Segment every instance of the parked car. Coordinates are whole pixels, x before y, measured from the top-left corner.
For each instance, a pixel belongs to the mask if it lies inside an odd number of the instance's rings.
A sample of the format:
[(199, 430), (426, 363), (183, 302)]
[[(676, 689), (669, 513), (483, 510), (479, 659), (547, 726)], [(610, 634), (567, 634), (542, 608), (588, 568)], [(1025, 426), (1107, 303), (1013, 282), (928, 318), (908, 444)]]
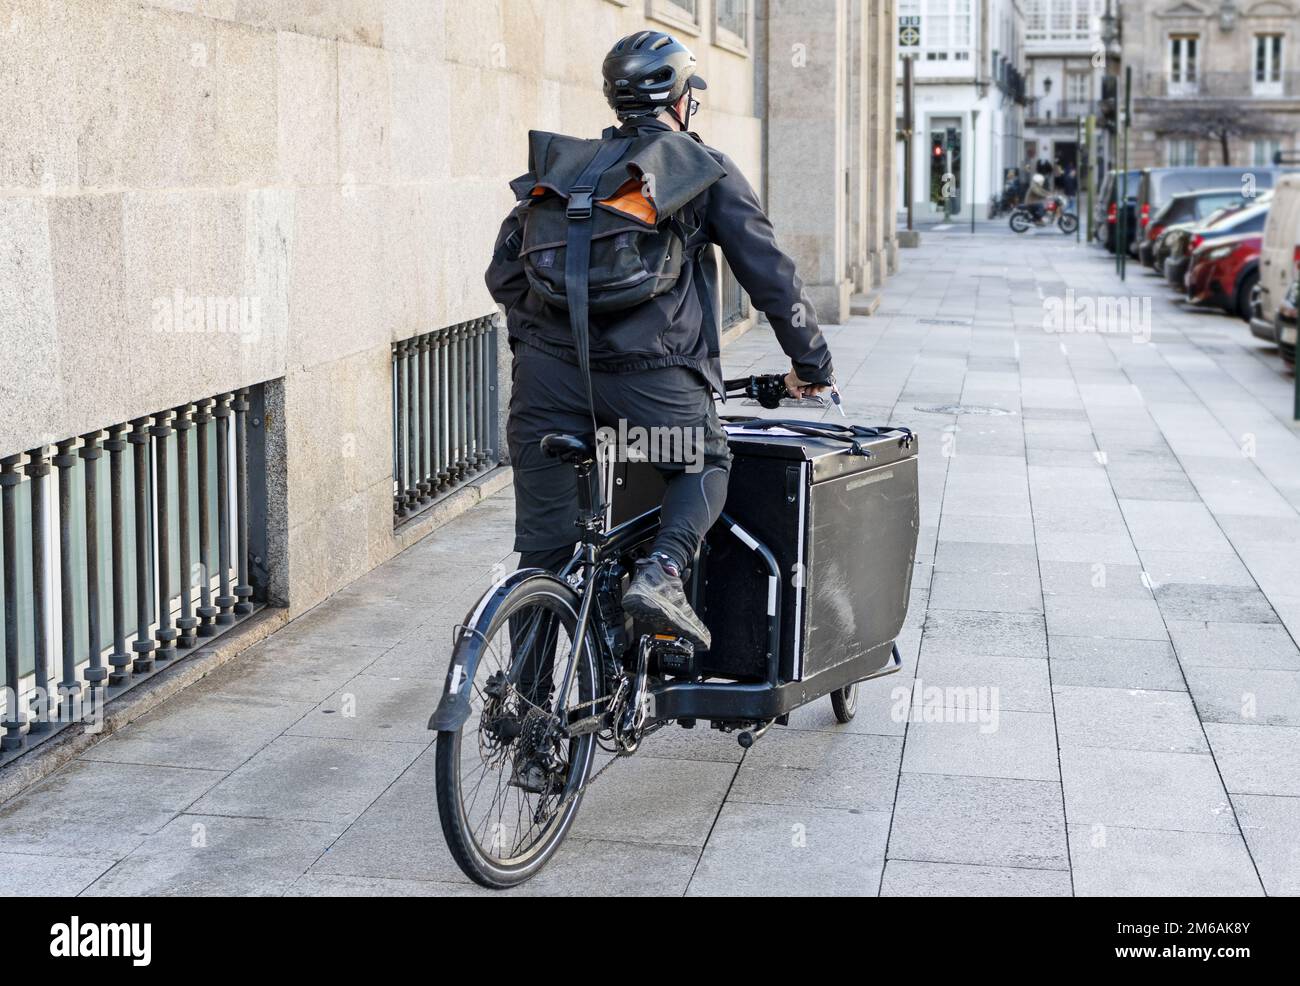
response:
[(1250, 321), (1252, 334), (1271, 342), (1276, 334), (1275, 324), (1278, 307), (1295, 277), (1300, 260), (1300, 174), (1288, 174), (1280, 177), (1274, 190), (1271, 206), (1264, 228), (1259, 265), (1259, 279)]
[[(1281, 169), (1274, 167), (1174, 167), (1142, 169), (1139, 179), (1135, 205), (1137, 212), (1136, 224), (1129, 247), (1131, 254), (1143, 260), (1138, 251), (1153, 217), (1177, 193), (1191, 191), (1235, 187), (1243, 191), (1261, 191), (1272, 187)], [(1249, 174), (1254, 187), (1248, 190), (1246, 178)]]
[(1300, 278), (1292, 280), (1290, 288), (1279, 305), (1275, 321), (1276, 332), (1275, 340), (1281, 358), (1294, 366), (1296, 354), (1297, 330), (1300, 320), (1297, 310), (1300, 305)]
[[(1268, 210), (1258, 208), (1269, 204), (1272, 192), (1262, 193), (1254, 206), (1229, 206), (1219, 209), (1200, 224), (1187, 228), (1174, 228), (1166, 239), (1168, 254), (1165, 260), (1164, 271), (1168, 283), (1181, 293), (1186, 290), (1186, 278), (1192, 255), (1202, 245), (1219, 237), (1241, 232), (1262, 231)], [(1237, 229), (1237, 222), (1245, 223), (1245, 228)]]
[[(1112, 170), (1107, 173), (1100, 189), (1094, 208), (1094, 234), (1100, 243), (1111, 253), (1115, 253), (1115, 242), (1118, 231), (1119, 215), (1117, 204), (1123, 172)], [(1127, 203), (1125, 221), (1129, 236), (1133, 235), (1136, 193), (1140, 171), (1132, 170), (1127, 173)]]
[(1249, 200), (1243, 196), (1239, 187), (1224, 188), (1180, 193), (1172, 197), (1169, 201), (1152, 219), (1148, 227), (1146, 238), (1139, 250), (1140, 258), (1144, 264), (1162, 271), (1163, 261), (1161, 250), (1166, 238), (1164, 234), (1175, 228), (1187, 228), (1197, 224), (1224, 207), (1247, 205)]
[(1187, 300), (1193, 304), (1217, 306), (1230, 314), (1236, 314), (1249, 322), (1251, 293), (1258, 278), (1258, 261), (1263, 231), (1238, 233), (1221, 237), (1202, 244), (1193, 254), (1187, 277)]

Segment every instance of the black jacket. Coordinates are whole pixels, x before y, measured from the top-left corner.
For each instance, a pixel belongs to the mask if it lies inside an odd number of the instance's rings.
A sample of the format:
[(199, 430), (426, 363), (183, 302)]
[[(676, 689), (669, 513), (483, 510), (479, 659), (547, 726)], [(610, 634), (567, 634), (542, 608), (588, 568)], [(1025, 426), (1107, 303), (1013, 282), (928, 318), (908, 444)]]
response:
[[(686, 205), (680, 215), (694, 231), (686, 241), (688, 260), (672, 290), (626, 311), (590, 315), (590, 352), (593, 369), (627, 372), (677, 364), (695, 369), (720, 395), (723, 388), (719, 359), (720, 335), (717, 264), (709, 243), (717, 244), (754, 306), (766, 314), (781, 345), (802, 380), (818, 383), (831, 381), (831, 357), (792, 261), (776, 244), (773, 228), (753, 190), (732, 160), (720, 151), (705, 147), (727, 174)], [(527, 208), (526, 200), (515, 207), (503, 222), (485, 279), (492, 297), (506, 309), (508, 330), (512, 343), (518, 341), (571, 362), (576, 362), (568, 313), (547, 304), (531, 292), (517, 253), (522, 210)], [(648, 129), (671, 129), (658, 120), (618, 128), (624, 136)]]

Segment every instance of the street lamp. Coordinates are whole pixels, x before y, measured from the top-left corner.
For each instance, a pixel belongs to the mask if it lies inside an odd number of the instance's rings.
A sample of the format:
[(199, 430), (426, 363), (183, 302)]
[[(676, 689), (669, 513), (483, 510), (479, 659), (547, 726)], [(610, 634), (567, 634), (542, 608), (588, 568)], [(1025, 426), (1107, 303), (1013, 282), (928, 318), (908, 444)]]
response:
[(1120, 24), (1112, 6), (1113, 0), (1107, 0), (1106, 12), (1100, 17), (1100, 34), (1105, 49), (1108, 54), (1115, 54), (1120, 36)]

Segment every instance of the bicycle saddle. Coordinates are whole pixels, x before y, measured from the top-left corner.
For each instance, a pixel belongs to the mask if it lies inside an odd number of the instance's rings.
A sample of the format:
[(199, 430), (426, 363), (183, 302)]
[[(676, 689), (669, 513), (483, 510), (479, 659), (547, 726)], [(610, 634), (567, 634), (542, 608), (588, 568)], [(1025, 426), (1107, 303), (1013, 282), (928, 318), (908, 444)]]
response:
[(595, 451), (591, 444), (579, 437), (565, 434), (550, 434), (541, 439), (540, 446), (545, 454), (571, 464), (580, 465), (594, 463)]

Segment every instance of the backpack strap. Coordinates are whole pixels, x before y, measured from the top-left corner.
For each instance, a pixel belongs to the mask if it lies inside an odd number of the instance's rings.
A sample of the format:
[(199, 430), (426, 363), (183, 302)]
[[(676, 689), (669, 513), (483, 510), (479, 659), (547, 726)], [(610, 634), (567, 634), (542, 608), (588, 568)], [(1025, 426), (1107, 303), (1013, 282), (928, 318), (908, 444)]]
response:
[(596, 428), (593, 392), (589, 361), (589, 314), (588, 310), (593, 197), (598, 179), (619, 161), (633, 142), (626, 138), (617, 138), (601, 144), (594, 156), (568, 189), (565, 282), (566, 299), (579, 367), (585, 381), (594, 439)]

